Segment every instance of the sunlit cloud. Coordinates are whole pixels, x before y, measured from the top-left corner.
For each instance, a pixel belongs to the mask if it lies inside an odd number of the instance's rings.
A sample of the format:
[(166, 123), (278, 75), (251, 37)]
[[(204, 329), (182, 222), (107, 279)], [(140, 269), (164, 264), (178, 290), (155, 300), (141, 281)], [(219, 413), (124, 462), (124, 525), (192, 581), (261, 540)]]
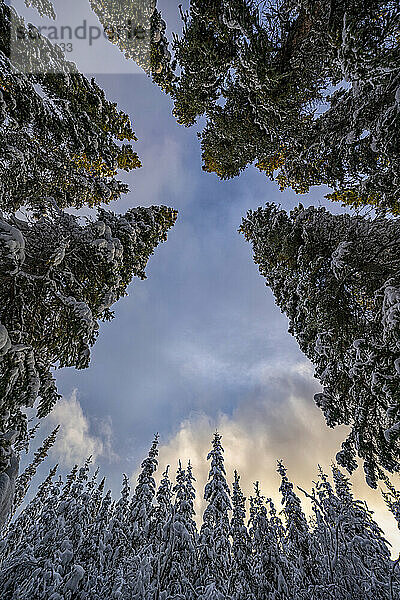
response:
[(92, 432), (93, 426), (85, 415), (77, 398), (77, 390), (74, 390), (69, 398), (61, 398), (48, 418), (49, 424), (60, 425), (60, 430), (55, 443), (51, 451), (52, 456), (61, 465), (67, 467), (82, 463), (87, 457), (91, 456), (94, 463), (100, 456), (111, 460), (115, 458), (115, 454), (112, 449), (112, 427), (110, 419), (96, 420), (96, 434)]
[[(328, 429), (321, 412), (314, 404), (312, 398), (318, 387), (306, 362), (287, 367), (286, 371), (260, 367), (255, 369), (264, 385), (262, 393), (244, 400), (231, 415), (220, 412), (216, 418), (210, 418), (206, 413), (197, 413), (181, 423), (175, 434), (160, 447), (160, 474), (169, 463), (173, 474), (179, 458), (185, 463), (190, 459), (193, 465), (198, 491), (202, 491), (208, 478), (209, 464), (206, 460), (213, 434), (216, 429), (223, 435), (222, 443), (225, 450), (225, 464), (228, 482), (232, 482), (234, 469), (240, 473), (242, 487), (247, 497), (253, 493), (253, 482), (259, 481), (264, 495), (273, 499), (278, 507), (280, 503), (279, 477), (276, 471), (276, 459), (282, 459), (288, 470), (289, 478), (297, 485), (309, 491), (317, 475), (318, 463), (328, 473), (341, 442), (346, 437), (346, 427)], [(384, 504), (379, 491), (372, 490), (364, 482), (362, 469), (360, 467), (352, 478), (354, 494), (359, 498), (367, 501), (369, 508), (375, 512), (375, 517), (393, 546), (393, 553), (400, 552), (400, 544), (396, 523)], [(196, 499), (196, 511), (200, 516), (205, 507), (201, 492)], [(311, 506), (299, 490), (306, 514), (311, 514)]]

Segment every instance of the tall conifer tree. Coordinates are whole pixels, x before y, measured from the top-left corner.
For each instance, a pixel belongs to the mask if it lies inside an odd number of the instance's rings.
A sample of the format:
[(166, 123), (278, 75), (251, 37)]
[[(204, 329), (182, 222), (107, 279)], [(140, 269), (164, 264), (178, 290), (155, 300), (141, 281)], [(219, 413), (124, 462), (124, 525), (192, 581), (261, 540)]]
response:
[(315, 396), (316, 403), (323, 411), (330, 428), (343, 423), (350, 426), (350, 433), (337, 456), (338, 463), (352, 472), (357, 466), (356, 455), (363, 459), (366, 481), (373, 487), (383, 474), (382, 467), (390, 472), (398, 472), (400, 464), (400, 356), (398, 347), (400, 315), (400, 221), (392, 219), (330, 214), (324, 208), (304, 207), (300, 205), (288, 214), (269, 202), (265, 207), (248, 213), (240, 229), (253, 246), (254, 260), (275, 296), (276, 302), (289, 319), (289, 332), (295, 336), (301, 349), (315, 365), (315, 375), (323, 385), (323, 391)]
[(211, 460), (208, 482), (205, 487), (204, 498), (207, 502), (207, 506), (204, 512), (199, 541), (199, 551), (198, 580), (200, 589), (199, 598), (210, 600), (218, 600), (227, 599), (229, 583), (227, 576), (231, 567), (231, 546), (229, 537), (230, 533), (229, 512), (231, 508), (230, 491), (226, 479), (223, 454), (224, 450), (221, 444), (221, 435), (216, 431), (212, 442), (213, 448), (206, 459)]
[(290, 187), (303, 194), (313, 185), (324, 183), (336, 189), (330, 197), (354, 206), (374, 205), (400, 213), (398, 176), (399, 166), (398, 71), (399, 51), (398, 38), (400, 10), (397, 2), (391, 0), (331, 2), (327, 0), (280, 0), (260, 3), (252, 0), (220, 0), (206, 1), (191, 0), (188, 12), (182, 13), (183, 35), (174, 37), (173, 46), (177, 68), (177, 78), (171, 89), (177, 121), (187, 126), (193, 125), (200, 116), (206, 116), (206, 126), (200, 135), (204, 168), (224, 179), (236, 176), (248, 165), (253, 163), (271, 178), (276, 178), (281, 188)]
[(253, 600), (255, 597), (252, 591), (254, 580), (252, 548), (250, 536), (245, 524), (246, 514), (246, 499), (240, 487), (240, 477), (235, 469), (232, 496), (232, 510), (231, 527), (232, 549), (232, 571), (229, 586), (229, 593), (233, 600)]

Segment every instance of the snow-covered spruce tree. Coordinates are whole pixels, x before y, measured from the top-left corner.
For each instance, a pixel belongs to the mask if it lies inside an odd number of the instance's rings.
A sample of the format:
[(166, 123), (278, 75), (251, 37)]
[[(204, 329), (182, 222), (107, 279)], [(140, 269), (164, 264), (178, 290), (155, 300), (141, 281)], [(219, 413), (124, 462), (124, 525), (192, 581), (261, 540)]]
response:
[(120, 496), (117, 502), (113, 505), (108, 525), (105, 536), (104, 569), (105, 575), (101, 583), (101, 592), (99, 592), (99, 598), (123, 598), (123, 592), (126, 588), (125, 576), (127, 560), (131, 553), (130, 534), (129, 506), (130, 496), (130, 486), (128, 477), (124, 474), (122, 487)]
[(32, 479), (35, 475), (37, 470), (40, 465), (46, 458), (50, 449), (51, 449), (55, 442), (60, 426), (58, 425), (46, 438), (38, 450), (34, 454), (34, 458), (30, 463), (18, 477), (16, 480), (12, 510), (14, 513), (22, 503), (25, 497)]
[[(174, 488), (174, 492), (176, 496), (175, 512), (179, 519), (180, 514), (185, 521), (185, 526), (192, 539), (194, 546), (196, 546), (198, 538), (196, 524), (194, 520), (195, 514), (194, 504), (196, 497), (196, 491), (193, 482), (196, 481), (193, 475), (193, 469), (190, 459), (187, 464), (183, 489)], [(178, 486), (178, 481), (176, 483)]]
[(154, 502), (156, 493), (156, 484), (153, 476), (158, 466), (157, 458), (159, 438), (158, 433), (154, 439), (148, 455), (141, 465), (141, 469), (134, 492), (128, 508), (130, 527), (130, 543), (132, 550), (131, 556), (127, 563), (126, 575), (129, 589), (131, 590), (132, 600), (152, 600), (155, 592), (155, 581), (153, 575), (156, 561), (154, 557), (152, 539), (155, 510)]
[[(35, 541), (40, 535), (40, 531), (37, 526), (37, 522), (42, 510), (45, 500), (52, 492), (54, 484), (54, 478), (56, 474), (58, 466), (56, 465), (50, 471), (48, 475), (43, 482), (39, 485), (37, 493), (30, 502), (19, 514), (17, 518), (14, 518), (12, 522), (8, 522), (7, 527), (1, 531), (2, 536), (0, 544), (1, 552), (1, 561), (3, 565), (8, 558), (20, 550), (21, 546), (28, 547), (34, 547)], [(2, 577), (10, 575), (2, 571)], [(33, 523), (36, 526), (33, 530)], [(2, 579), (3, 584), (5, 579)]]
[[(72, 483), (69, 493), (59, 502), (58, 506), (49, 508), (55, 512), (56, 528), (52, 531), (49, 526), (49, 538), (43, 537), (39, 546), (38, 557), (47, 559), (42, 567), (44, 572), (43, 583), (37, 590), (43, 593), (48, 590), (50, 598), (52, 593), (59, 594), (61, 600), (63, 595), (72, 597), (79, 583), (83, 586), (88, 577), (93, 577), (86, 563), (96, 563), (96, 556), (90, 556), (87, 551), (87, 546), (92, 545), (87, 539), (87, 532), (90, 531), (96, 518), (96, 512), (93, 508), (93, 496), (97, 500), (93, 478), (89, 479), (90, 472), (89, 468), (91, 460), (90, 457), (78, 471), (75, 479)], [(45, 518), (48, 511), (44, 511)]]
[(172, 511), (172, 498), (173, 494), (172, 487), (172, 483), (169, 476), (170, 465), (167, 466), (163, 474), (159, 485), (156, 492), (156, 505), (154, 511), (154, 530), (152, 537), (160, 542), (163, 537), (163, 529)]
[[(63, 518), (58, 516), (57, 511), (59, 500), (61, 480), (53, 482), (49, 477), (46, 487), (33, 502), (33, 508), (29, 504), (16, 521), (16, 528), (24, 527), (19, 532), (19, 541), (13, 534), (13, 526), (4, 541), (2, 552), (2, 569), (0, 579), (0, 588), (4, 597), (8, 599), (15, 597), (26, 598), (30, 597), (34, 600), (45, 597), (46, 593), (50, 589), (50, 596), (59, 581), (58, 566), (55, 554), (60, 547), (64, 538), (65, 524)], [(24, 518), (25, 512), (34, 514), (34, 520)], [(70, 548), (66, 544), (66, 549), (72, 554)]]
[[(142, 463), (136, 486), (130, 502), (129, 509), (130, 519), (133, 535), (132, 537), (134, 549), (138, 550), (142, 547), (146, 546), (149, 538), (152, 532), (152, 518), (155, 514), (155, 510), (153, 502), (156, 494), (156, 484), (153, 476), (157, 468), (158, 464), (157, 458), (158, 452), (159, 435), (157, 434), (154, 439), (148, 455)], [(136, 535), (138, 539), (134, 542)]]
[[(399, 46), (399, 32), (400, 6), (395, 0), (348, 0), (342, 3), (336, 3), (334, 9), (330, 11), (331, 2), (325, 1), (323, 10), (329, 19), (326, 26), (322, 21), (322, 27), (328, 31), (329, 50), (338, 75), (331, 80), (340, 87), (328, 97), (329, 109), (313, 122), (310, 136), (298, 161), (294, 158), (291, 167), (295, 178), (302, 168), (302, 163), (321, 165), (321, 180), (335, 188), (335, 192), (326, 197), (355, 207), (369, 205), (387, 209), (396, 215), (400, 214), (399, 178), (400, 164), (399, 135), (400, 131), (399, 104), (400, 75), (398, 67), (400, 55)], [(312, 0), (306, 0), (307, 11), (313, 5)], [(322, 30), (318, 26), (317, 35)]]
[(216, 431), (212, 442), (213, 448), (208, 455), (207, 460), (211, 460), (209, 479), (205, 487), (204, 495), (207, 505), (203, 515), (203, 522), (200, 530), (198, 564), (198, 571), (196, 585), (198, 592), (198, 598), (202, 600), (228, 600), (229, 574), (231, 570), (231, 552), (229, 511), (231, 510), (230, 490), (226, 480), (226, 475), (220, 434)]
[[(12, 443), (28, 435), (25, 407), (32, 407), (39, 397), (37, 413), (39, 419), (48, 414), (59, 397), (52, 374), (53, 367), (73, 366), (79, 369), (87, 367), (90, 359), (90, 348), (98, 335), (99, 321), (112, 319), (111, 305), (124, 295), (133, 276), (145, 279), (145, 266), (155, 247), (166, 238), (167, 231), (175, 222), (176, 212), (163, 206), (130, 209), (124, 216), (100, 209), (97, 220), (82, 224), (78, 218), (54, 209), (38, 220), (29, 223), (13, 217), (0, 219), (0, 347), (0, 395), (1, 399), (0, 420), (0, 474), (10, 466)], [(14, 475), (5, 473), (9, 485), (0, 487), (11, 501), (10, 486)]]
[(253, 0), (191, 0), (189, 11), (182, 14), (183, 28), (181, 36), (174, 36), (173, 46), (177, 68), (177, 78), (171, 90), (177, 121), (187, 126), (193, 125), (198, 117), (204, 115), (208, 121), (200, 136), (205, 170), (216, 174), (223, 179), (235, 176), (248, 165), (254, 163), (271, 178), (276, 178), (282, 189), (289, 186), (302, 194), (312, 185), (324, 183), (336, 189), (331, 198), (355, 205), (373, 204), (399, 212), (399, 121), (398, 117), (399, 61), (398, 28), (400, 10), (395, 0), (347, 0), (333, 4), (328, 0), (281, 0), (260, 3)]
[(268, 536), (270, 540), (271, 548), (269, 548), (269, 552), (270, 572), (272, 572), (272, 578), (276, 591), (276, 599), (290, 597), (291, 591), (291, 587), (293, 584), (293, 575), (290, 564), (287, 557), (283, 551), (285, 535), (285, 529), (282, 520), (278, 514), (274, 504), (271, 498), (267, 498), (266, 502), (269, 507), (269, 521)]
[(350, 597), (360, 599), (370, 595), (377, 598), (390, 598), (391, 573), (393, 566), (390, 560), (389, 544), (383, 537), (383, 533), (373, 519), (365, 504), (353, 498), (349, 482), (337, 468), (333, 466), (336, 493), (334, 492), (326, 474), (320, 469), (319, 478), (311, 495), (304, 492), (311, 500), (315, 516), (313, 531), (313, 537), (323, 564), (321, 571), (323, 578), (322, 585), (325, 592), (331, 594), (338, 600), (345, 600)]
[[(31, 502), (7, 526), (0, 538), (0, 588), (2, 600), (103, 600), (107, 598), (123, 600), (196, 600), (200, 598), (244, 600), (349, 600), (397, 600), (400, 593), (400, 579), (396, 561), (391, 561), (387, 544), (364, 504), (354, 499), (347, 480), (334, 468), (336, 492), (320, 472), (320, 485), (309, 495), (316, 508), (316, 518), (307, 525), (299, 501), (281, 466), (285, 527), (268, 499), (269, 512), (258, 487), (251, 501), (250, 521), (247, 530), (244, 525), (243, 498), (236, 479), (234, 490), (234, 516), (231, 522), (232, 560), (225, 561), (227, 528), (218, 528), (223, 535), (219, 546), (217, 534), (212, 537), (212, 545), (204, 546), (204, 537), (199, 538), (192, 518), (194, 493), (191, 470), (178, 469), (174, 503), (168, 500), (170, 488), (165, 476), (157, 494), (153, 477), (156, 466), (157, 444), (157, 439), (144, 462), (133, 499), (129, 500), (129, 483), (125, 476), (120, 498), (114, 503), (109, 492), (104, 493), (104, 480), (97, 484), (97, 471), (90, 476), (89, 460), (80, 468), (75, 466), (65, 480), (54, 480), (54, 468)], [(309, 578), (309, 564), (318, 564), (318, 583), (311, 584)], [(161, 540), (159, 526), (160, 506), (168, 506)], [(135, 527), (132, 527), (132, 505), (139, 507), (139, 497), (144, 510), (136, 512)], [(221, 482), (221, 457), (215, 463), (213, 473)], [(220, 507), (227, 506), (227, 490), (223, 484)], [(203, 574), (209, 579), (194, 590), (196, 571), (198, 583)], [(248, 557), (251, 580), (245, 575), (244, 561)], [(230, 581), (235, 583), (233, 591), (220, 592)], [(196, 569), (196, 552), (200, 552), (202, 568)], [(215, 567), (214, 581), (210, 581), (211, 567)], [(250, 584), (246, 597), (244, 581)], [(158, 566), (165, 566), (164, 574)]]
[(198, 117), (215, 108), (214, 103), (224, 94), (222, 90), (226, 91), (228, 75), (239, 55), (239, 40), (244, 37), (250, 39), (258, 24), (258, 16), (251, 3), (244, 0), (226, 1), (222, 0), (202, 2), (201, 0), (191, 0), (189, 13), (181, 13), (183, 24), (182, 37), (174, 36), (173, 47), (180, 74), (172, 93), (174, 101), (174, 113), (179, 123), (188, 126), (193, 125)]
[(274, 583), (269, 576), (271, 575), (269, 561), (270, 555), (274, 553), (275, 539), (272, 545), (268, 530), (268, 520), (267, 509), (265, 505), (265, 497), (261, 495), (259, 483), (258, 481), (254, 483), (254, 495), (250, 497), (249, 524), (249, 535), (251, 540), (252, 558), (250, 563), (251, 569), (251, 581), (256, 599), (267, 597), (273, 593), (274, 589)]
[(390, 551), (388, 543), (384, 537), (383, 532), (374, 520), (365, 503), (355, 499), (351, 492), (351, 483), (337, 467), (332, 466), (336, 495), (340, 502), (340, 515), (337, 522), (338, 530), (339, 555), (342, 559), (338, 573), (340, 581), (346, 583), (347, 591), (342, 597), (346, 599), (351, 591), (352, 598), (361, 600), (367, 593), (375, 598), (388, 598), (390, 592), (389, 588), (391, 567), (390, 562)]
[(232, 488), (232, 515), (231, 522), (232, 554), (232, 560), (231, 575), (229, 585), (229, 593), (233, 600), (253, 600), (257, 597), (251, 592), (257, 584), (255, 582), (255, 574), (253, 570), (253, 562), (251, 540), (250, 535), (245, 524), (246, 514), (246, 499), (240, 487), (240, 477), (235, 469), (234, 476), (234, 480)]
[(170, 465), (167, 465), (162, 477), (156, 493), (156, 504), (152, 521), (152, 530), (150, 534), (152, 545), (152, 552), (154, 559), (153, 567), (155, 574), (155, 598), (162, 598), (165, 587), (165, 582), (170, 566), (171, 554), (173, 550), (173, 546), (171, 538), (171, 528), (173, 507), (172, 502), (172, 483), (169, 476), (169, 469)]
[(80, 563), (87, 575), (83, 580), (79, 597), (83, 599), (89, 596), (101, 598), (104, 597), (105, 582), (110, 578), (111, 574), (107, 567), (107, 559), (111, 549), (108, 543), (108, 528), (110, 517), (112, 513), (112, 499), (110, 489), (103, 498), (104, 479), (95, 490), (90, 501), (92, 509), (91, 522), (84, 532), (84, 538), (81, 545), (80, 556)]
[[(5, 538), (2, 557), (4, 569), (0, 583), (1, 588), (7, 598), (12, 598), (14, 593), (21, 598), (64, 600), (80, 600), (88, 597), (85, 590), (90, 589), (90, 598), (96, 598), (96, 589), (103, 576), (102, 565), (104, 546), (101, 540), (105, 532), (103, 528), (107, 520), (107, 509), (110, 503), (108, 494), (101, 503), (104, 481), (97, 487), (94, 478), (89, 479), (89, 460), (79, 471), (75, 469), (65, 487), (61, 488), (62, 482), (58, 481), (40, 493), (40, 509), (35, 511), (36, 521), (25, 521), (25, 537), (29, 544), (15, 544), (12, 526)], [(20, 522), (25, 511), (17, 518), (16, 525)], [(13, 542), (14, 552), (10, 552), (10, 542)], [(31, 504), (26, 511), (31, 512)], [(37, 505), (36, 498), (32, 504)]]
[(300, 488), (303, 493), (311, 500), (314, 514), (313, 521), (313, 537), (321, 560), (320, 583), (328, 597), (347, 598), (351, 591), (348, 587), (352, 585), (352, 574), (346, 573), (346, 565), (341, 563), (346, 560), (346, 553), (342, 553), (341, 520), (341, 512), (340, 501), (335, 495), (331, 484), (326, 475), (319, 466), (319, 476), (311, 495)]
[[(290, 63), (296, 41), (298, 47), (309, 30), (302, 11), (292, 2), (278, 2), (263, 11), (258, 2), (243, 0), (231, 0), (215, 2), (190, 2), (190, 13), (184, 17), (185, 21), (182, 38), (174, 41), (175, 56), (182, 72), (173, 92), (175, 106), (174, 111), (180, 123), (192, 125), (198, 116), (205, 114), (208, 120), (201, 136), (204, 171), (215, 172), (222, 180), (238, 175), (247, 165), (256, 161), (258, 167), (273, 177), (274, 171), (283, 167), (285, 153), (299, 154), (303, 146), (302, 140), (312, 120), (314, 104), (322, 97), (318, 87), (323, 85), (324, 69), (320, 59), (320, 39), (316, 37), (313, 52), (300, 68), (295, 69)], [(295, 186), (301, 186), (300, 182), (290, 182)], [(207, 68), (198, 68), (202, 62)]]
[[(288, 600), (294, 590), (301, 592), (299, 587), (293, 587), (299, 583), (293, 576), (293, 568), (284, 552), (285, 529), (280, 518), (276, 514), (274, 505), (271, 499), (265, 500), (261, 493), (258, 481), (254, 485), (255, 494), (250, 499), (250, 509), (249, 532), (252, 553), (251, 562), (251, 573), (250, 584), (253, 595), (248, 597), (258, 600), (265, 598), (274, 598), (274, 600)], [(270, 516), (268, 513), (266, 504), (270, 504)]]
[(118, 110), (117, 105), (106, 99), (104, 92), (93, 80), (89, 81), (77, 71), (74, 65), (66, 62), (61, 49), (52, 45), (45, 37), (41, 36), (43, 64), (34, 66), (33, 74), (18, 70), (18, 65), (11, 64), (8, 43), (10, 31), (18, 30), (27, 40), (23, 67), (29, 71), (26, 64), (29, 59), (29, 52), (36, 50), (35, 45), (29, 43), (32, 28), (26, 27), (13, 8), (0, 1), (0, 124), (0, 133), (2, 140), (0, 151), (0, 209), (10, 214), (24, 205), (40, 215), (53, 199), (60, 208), (71, 207), (92, 206), (115, 200), (128, 191), (128, 186), (115, 178), (119, 170), (129, 171), (140, 166), (140, 162), (131, 142), (136, 140), (128, 115)]
[(188, 600), (195, 600), (197, 596), (194, 586), (197, 569), (197, 541), (198, 537), (196, 525), (193, 519), (195, 513), (193, 505), (195, 494), (192, 482), (193, 481), (192, 468), (189, 461), (186, 471), (182, 468), (180, 460), (176, 476), (176, 482), (172, 490), (175, 495), (175, 501), (164, 526), (162, 542), (158, 549), (160, 563), (157, 573), (157, 585), (160, 592), (158, 598), (174, 598)]
[(333, 427), (340, 424), (350, 425), (351, 431), (337, 456), (337, 462), (351, 472), (357, 467), (356, 454), (363, 460), (367, 482), (373, 487), (383, 474), (382, 467), (392, 473), (400, 469), (400, 360), (399, 338), (400, 308), (400, 221), (391, 219), (331, 214), (323, 208), (304, 208), (300, 205), (288, 214), (272, 203), (249, 212), (240, 229), (253, 246), (254, 260), (275, 296), (276, 302), (289, 319), (289, 332), (295, 336), (301, 349), (315, 365), (315, 375), (323, 386), (323, 391), (315, 396), (316, 403), (323, 410), (328, 426)]
[[(319, 576), (320, 566), (320, 560), (310, 527), (303, 511), (299, 497), (295, 494), (293, 485), (289, 480), (286, 473), (286, 469), (282, 463), (278, 462), (278, 471), (281, 477), (280, 491), (282, 496), (283, 513), (285, 520), (285, 534), (282, 541), (284, 555), (286, 556), (291, 574), (292, 585), (297, 591), (298, 597), (306, 599), (319, 598), (323, 600), (325, 591), (321, 585)], [(283, 581), (283, 592), (288, 593)]]

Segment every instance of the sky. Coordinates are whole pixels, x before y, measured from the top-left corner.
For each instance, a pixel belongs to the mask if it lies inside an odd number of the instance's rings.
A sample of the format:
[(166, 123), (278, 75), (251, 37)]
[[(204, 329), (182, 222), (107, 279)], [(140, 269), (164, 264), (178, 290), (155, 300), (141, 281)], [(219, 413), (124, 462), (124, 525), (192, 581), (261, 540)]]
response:
[[(251, 494), (253, 481), (259, 480), (264, 494), (278, 499), (277, 459), (283, 459), (293, 482), (309, 490), (316, 475), (318, 462), (327, 470), (346, 434), (346, 428), (328, 429), (312, 395), (320, 390), (311, 366), (288, 331), (287, 318), (282, 315), (252, 260), (252, 248), (237, 231), (246, 212), (272, 200), (290, 210), (300, 201), (305, 205), (327, 205), (334, 213), (341, 209), (325, 200), (323, 188), (300, 197), (288, 191), (283, 193), (261, 173), (251, 167), (235, 180), (220, 182), (215, 175), (203, 173), (196, 129), (178, 126), (172, 114), (172, 102), (138, 68), (127, 74), (126, 61), (116, 48), (105, 42), (101, 56), (102, 63), (110, 58), (114, 66), (95, 74), (96, 81), (119, 107), (130, 115), (138, 140), (135, 146), (143, 166), (125, 177), (132, 191), (109, 208), (120, 213), (133, 206), (167, 205), (179, 210), (178, 218), (165, 243), (159, 245), (148, 264), (146, 281), (135, 280), (129, 288), (129, 296), (114, 304), (115, 320), (100, 325), (99, 337), (93, 349), (89, 370), (64, 369), (55, 373), (59, 389), (64, 396), (44, 424), (33, 449), (54, 426), (61, 423), (61, 432), (46, 464), (40, 469), (38, 480), (57, 461), (63, 473), (90, 454), (115, 493), (119, 489), (123, 472), (132, 477), (132, 485), (156, 431), (160, 434), (160, 473), (168, 463), (174, 472), (178, 459), (191, 459), (200, 490), (209, 472), (206, 458), (215, 428), (223, 435), (228, 481), (232, 480), (233, 468), (238, 468), (246, 495)], [(397, 552), (400, 548), (395, 522), (386, 509), (379, 493), (367, 488), (360, 468), (354, 479), (354, 491), (376, 511), (376, 517)], [(169, 25), (176, 30), (178, 22), (177, 2), (158, 2)], [(200, 492), (197, 504), (199, 512), (203, 508)]]

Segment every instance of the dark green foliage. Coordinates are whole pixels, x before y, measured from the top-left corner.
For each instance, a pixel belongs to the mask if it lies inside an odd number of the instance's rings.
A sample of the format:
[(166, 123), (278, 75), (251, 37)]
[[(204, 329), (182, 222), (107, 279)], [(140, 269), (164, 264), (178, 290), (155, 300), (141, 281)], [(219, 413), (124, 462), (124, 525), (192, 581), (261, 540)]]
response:
[(48, 414), (59, 397), (52, 374), (53, 367), (87, 368), (90, 358), (90, 349), (98, 335), (99, 321), (112, 319), (110, 306), (125, 294), (132, 277), (145, 278), (145, 265), (159, 242), (166, 240), (167, 231), (175, 222), (176, 214), (174, 210), (162, 206), (130, 209), (125, 215), (118, 215), (100, 208), (97, 221), (88, 220), (82, 225), (77, 217), (53, 209), (50, 214), (30, 223), (13, 218), (0, 220), (0, 264), (1, 274), (0, 297), (0, 392), (2, 400), (0, 430), (15, 429), (23, 437), (27, 435), (27, 419), (24, 408), (33, 406), (39, 396), (37, 413), (40, 418)]
[(400, 11), (398, 3), (391, 0), (331, 2), (327, 0), (278, 0), (258, 3), (251, 0), (213, 0), (202, 2), (193, 0), (188, 13), (183, 15), (183, 33), (172, 42), (179, 73), (171, 93), (178, 122), (190, 127), (200, 115), (206, 117), (206, 125), (200, 135), (204, 168), (224, 179), (236, 176), (248, 165), (254, 163), (271, 178), (276, 178), (281, 188), (289, 187), (303, 194), (313, 185), (325, 184), (335, 188), (331, 199), (357, 206), (369, 204), (399, 213), (399, 88), (399, 25)]
[(0, 209), (11, 213), (22, 207), (27, 207), (38, 215), (45, 211), (53, 198), (60, 208), (70, 207), (93, 206), (116, 200), (129, 190), (126, 185), (116, 179), (118, 170), (130, 171), (140, 166), (140, 162), (130, 143), (136, 139), (128, 116), (117, 109), (116, 104), (107, 100), (102, 89), (77, 72), (74, 65), (64, 60), (61, 50), (53, 46), (43, 37), (43, 43), (49, 54), (48, 61), (32, 74), (21, 72), (10, 62), (6, 36), (12, 19), (20, 23), (20, 27), (27, 32), (24, 22), (18, 17), (14, 11), (0, 2), (0, 28), (5, 37), (0, 40), (0, 134), (2, 141), (0, 148)]
[(127, 59), (133, 61), (145, 71), (166, 93), (170, 93), (174, 82), (176, 78), (173, 71), (171, 61), (171, 54), (168, 48), (168, 41), (166, 37), (166, 24), (156, 6), (156, 0), (90, 0), (91, 6), (108, 36), (109, 41), (117, 46)]
[(338, 462), (352, 472), (357, 466), (356, 455), (363, 459), (366, 479), (373, 488), (378, 478), (383, 476), (382, 468), (394, 473), (400, 469), (400, 385), (399, 327), (400, 319), (400, 221), (381, 218), (371, 219), (358, 216), (332, 215), (324, 209), (298, 207), (288, 214), (271, 203), (265, 207), (249, 212), (241, 227), (246, 239), (253, 244), (254, 259), (274, 294), (277, 304), (289, 319), (289, 332), (295, 336), (302, 350), (315, 366), (315, 374), (323, 386), (323, 391), (315, 396), (316, 403), (323, 411), (329, 427), (344, 424), (350, 426), (350, 433), (337, 457)]

